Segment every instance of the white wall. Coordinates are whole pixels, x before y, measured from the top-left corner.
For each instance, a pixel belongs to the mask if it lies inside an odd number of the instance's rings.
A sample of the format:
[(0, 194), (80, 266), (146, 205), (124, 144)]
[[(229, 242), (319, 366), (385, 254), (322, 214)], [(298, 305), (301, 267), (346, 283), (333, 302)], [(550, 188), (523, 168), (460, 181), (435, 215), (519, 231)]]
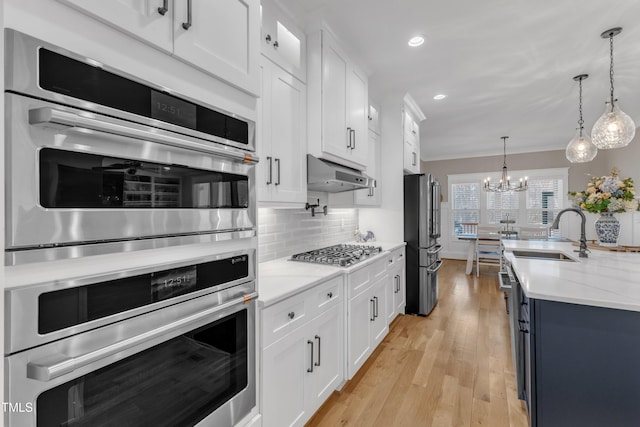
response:
[(403, 104), (401, 95), (397, 100), (393, 100), (382, 103), (380, 111), (381, 129), (381, 170), (378, 182), (381, 189), (381, 206), (377, 208), (359, 208), (359, 224), (362, 230), (372, 230), (379, 241), (394, 242), (404, 242), (403, 207), (403, 143), (402, 112)]
[(310, 250), (354, 240), (354, 231), (358, 226), (358, 211), (354, 209), (329, 209), (327, 216), (323, 215), (322, 210), (317, 211), (315, 217), (311, 217), (311, 211), (302, 209), (277, 209), (259, 208), (258, 213), (259, 239), (259, 262), (263, 262)]

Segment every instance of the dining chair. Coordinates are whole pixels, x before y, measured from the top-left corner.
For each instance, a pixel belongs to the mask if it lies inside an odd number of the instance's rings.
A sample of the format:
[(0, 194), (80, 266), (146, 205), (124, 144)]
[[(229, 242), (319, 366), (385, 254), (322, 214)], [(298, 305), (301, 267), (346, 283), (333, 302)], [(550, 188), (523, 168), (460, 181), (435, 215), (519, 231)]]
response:
[(487, 225), (479, 225), (477, 227), (477, 233), (475, 257), (476, 267), (476, 275), (479, 276), (479, 269), (480, 265), (498, 265), (501, 272), (503, 268), (503, 247), (501, 239), (502, 235), (501, 232), (502, 228), (501, 226)]

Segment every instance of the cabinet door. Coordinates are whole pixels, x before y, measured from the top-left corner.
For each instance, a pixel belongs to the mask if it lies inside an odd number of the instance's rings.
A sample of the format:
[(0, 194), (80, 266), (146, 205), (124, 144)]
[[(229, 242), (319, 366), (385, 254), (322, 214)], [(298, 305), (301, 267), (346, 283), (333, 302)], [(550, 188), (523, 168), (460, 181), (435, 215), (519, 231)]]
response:
[(306, 87), (292, 76), (274, 65), (272, 67), (271, 92), (271, 142), (273, 161), (273, 200), (280, 202), (295, 202), (302, 203), (306, 202), (307, 190), (306, 183), (307, 179), (306, 158), (307, 149), (306, 134)]
[(260, 202), (268, 202), (272, 200), (273, 176), (273, 160), (271, 142), (272, 86), (271, 82), (272, 76), (272, 68), (269, 62), (266, 58), (261, 58), (260, 67), (260, 86), (261, 96), (257, 103), (257, 111), (259, 119), (256, 124), (256, 133), (257, 137), (256, 146), (256, 153), (260, 159), (256, 169), (256, 188), (257, 200)]
[(237, 87), (259, 97), (259, 51), (258, 47), (260, 26), (259, 17), (259, 0), (175, 0), (174, 23), (174, 54), (179, 57)]
[(374, 302), (371, 291), (367, 290), (354, 298), (350, 299), (348, 305), (348, 369), (349, 379), (351, 379), (366, 360), (372, 351), (370, 340), (370, 332), (372, 323), (375, 321), (374, 314)]
[(404, 262), (404, 255), (401, 259), (402, 264), (397, 270), (396, 274), (398, 277), (399, 286), (398, 291), (394, 295), (395, 310), (396, 314), (401, 314), (405, 312), (406, 300), (406, 278)]
[(307, 408), (309, 415), (316, 411), (344, 379), (343, 371), (344, 361), (344, 340), (343, 305), (336, 305), (313, 320), (310, 328), (312, 335), (308, 337), (315, 342), (314, 351), (314, 371), (310, 378), (311, 380), (308, 390)]
[(380, 110), (378, 106), (369, 103), (368, 126), (370, 131), (371, 130), (378, 134), (381, 134), (380, 119)]
[(322, 147), (323, 151), (342, 158), (349, 158), (351, 150), (351, 130), (348, 126), (347, 119), (347, 94), (348, 62), (347, 57), (329, 35), (323, 32), (322, 37)]
[(366, 166), (368, 155), (368, 128), (367, 124), (368, 108), (368, 84), (366, 75), (354, 67), (350, 67), (348, 87), (349, 92), (348, 105), (349, 111), (348, 115), (349, 121), (349, 126), (353, 131), (351, 138), (351, 160), (356, 163)]
[(262, 410), (264, 427), (276, 427), (298, 425), (302, 425), (309, 416), (305, 411), (305, 384), (312, 374), (306, 371), (310, 368), (310, 346), (307, 342), (307, 327), (305, 326), (292, 332), (263, 350), (262, 357)]
[(386, 312), (387, 308), (386, 302), (387, 296), (388, 280), (388, 276), (386, 274), (376, 281), (372, 288), (372, 298), (374, 301), (374, 309), (375, 307), (374, 320), (371, 326), (371, 345), (373, 351), (380, 342), (381, 342), (388, 332), (388, 325)]
[(286, 16), (273, 0), (262, 0), (262, 6), (261, 10), (262, 16), (261, 52), (273, 61), (302, 82), (306, 82), (306, 37), (303, 31), (293, 22)]
[(356, 190), (354, 193), (354, 200), (355, 204), (359, 205), (376, 206), (380, 204), (380, 174), (381, 170), (379, 162), (380, 162), (380, 148), (379, 135), (369, 129), (368, 156), (366, 174), (378, 181), (376, 187), (371, 189)]
[(63, 3), (75, 8), (109, 25), (113, 26), (168, 52), (173, 52), (173, 40), (172, 27), (173, 5), (170, 0), (167, 4), (167, 11), (163, 9), (164, 0), (114, 0), (110, 1), (98, 0), (57, 0)]
[(395, 300), (395, 296), (398, 291), (398, 280), (397, 269), (393, 268), (389, 273), (387, 283), (385, 290), (386, 296), (386, 316), (387, 324), (391, 323), (397, 314), (396, 309)]

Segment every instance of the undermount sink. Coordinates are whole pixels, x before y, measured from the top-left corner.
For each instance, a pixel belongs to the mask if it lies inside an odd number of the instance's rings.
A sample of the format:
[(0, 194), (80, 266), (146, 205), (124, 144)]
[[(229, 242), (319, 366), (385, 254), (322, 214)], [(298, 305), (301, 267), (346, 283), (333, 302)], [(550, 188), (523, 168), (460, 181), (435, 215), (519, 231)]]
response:
[(560, 261), (575, 262), (575, 260), (569, 257), (562, 252), (552, 251), (543, 252), (533, 251), (528, 251), (514, 250), (512, 252), (514, 256), (518, 258), (537, 259), (549, 260)]

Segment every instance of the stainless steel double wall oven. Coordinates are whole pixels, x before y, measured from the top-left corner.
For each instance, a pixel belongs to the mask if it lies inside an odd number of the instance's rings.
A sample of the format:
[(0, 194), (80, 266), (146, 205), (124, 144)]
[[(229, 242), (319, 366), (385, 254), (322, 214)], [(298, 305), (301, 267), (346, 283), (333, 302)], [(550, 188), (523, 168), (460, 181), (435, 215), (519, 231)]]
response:
[(148, 426), (233, 425), (256, 412), (255, 332), (256, 310), (256, 231), (254, 122), (194, 100), (8, 28), (6, 35), (6, 230), (5, 264), (10, 265), (47, 261), (63, 262), (68, 258), (206, 242), (206, 254), (184, 255), (175, 261), (154, 261), (153, 253), (146, 252), (150, 263), (122, 269), (117, 265), (91, 275), (68, 273), (70, 277), (5, 289), (5, 401), (34, 408), (33, 412), (4, 412), (6, 426)]

